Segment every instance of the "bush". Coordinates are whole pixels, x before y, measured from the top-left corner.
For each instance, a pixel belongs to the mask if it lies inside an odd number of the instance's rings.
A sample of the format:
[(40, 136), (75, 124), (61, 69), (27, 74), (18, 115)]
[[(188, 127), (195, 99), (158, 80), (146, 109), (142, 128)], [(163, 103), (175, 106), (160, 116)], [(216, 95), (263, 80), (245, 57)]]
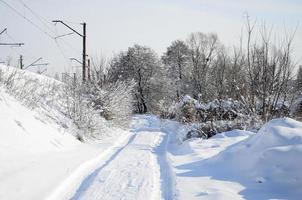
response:
[(80, 81), (72, 79), (66, 79), (64, 83), (50, 78), (33, 73), (24, 71), (11, 67), (4, 66), (0, 68), (0, 83), (6, 90), (9, 94), (13, 96), (30, 109), (36, 109), (41, 115), (38, 117), (44, 117), (48, 120), (54, 121), (60, 128), (69, 129), (70, 133), (81, 141), (93, 138), (100, 138), (110, 125), (104, 118), (104, 117), (111, 121), (113, 125), (124, 127), (128, 125), (132, 111), (132, 97), (131, 93), (134, 83), (132, 82), (116, 82), (101, 89), (100, 87), (91, 83), (84, 84)]
[(93, 84), (92, 87), (93, 88), (90, 97), (92, 102), (92, 106), (107, 120), (111, 121), (115, 125), (123, 128), (128, 127), (130, 121), (133, 108), (133, 99), (132, 92), (135, 85), (134, 81), (116, 81), (118, 82), (108, 84), (102, 87), (97, 84)]
[[(219, 133), (236, 129), (247, 130), (245, 129), (256, 130), (261, 127), (262, 123), (259, 116), (251, 113), (249, 111), (243, 104), (238, 101), (232, 99), (222, 100), (217, 100), (211, 101), (207, 103), (201, 103), (187, 95), (175, 106), (172, 106), (173, 109), (169, 109), (173, 112), (170, 116), (174, 115), (177, 120), (183, 123), (187, 124), (191, 124), (191, 129), (187, 133), (184, 139), (188, 139), (194, 137), (199, 137), (205, 139), (209, 138)], [(165, 114), (168, 116), (170, 114)]]

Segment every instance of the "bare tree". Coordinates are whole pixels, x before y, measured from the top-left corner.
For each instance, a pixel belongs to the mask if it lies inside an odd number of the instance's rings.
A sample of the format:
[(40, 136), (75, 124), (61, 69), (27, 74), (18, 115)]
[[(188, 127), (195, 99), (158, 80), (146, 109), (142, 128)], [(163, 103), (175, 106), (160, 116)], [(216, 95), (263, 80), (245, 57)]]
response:
[(288, 97), (288, 89), (289, 83), (292, 78), (292, 74), (294, 67), (291, 57), (291, 48), (294, 35), (287, 36), (284, 41), (280, 46), (277, 46), (271, 41), (272, 29), (268, 29), (265, 24), (261, 26), (260, 35), (261, 40), (255, 41), (251, 46), (251, 39), (252, 29), (248, 24), (247, 58), (249, 91), (248, 96), (250, 100), (250, 106), (254, 112), (256, 111), (262, 116), (262, 120), (266, 121), (272, 118), (276, 113), (280, 106), (286, 102)]
[(211, 91), (207, 91), (209, 95), (217, 97), (220, 100), (226, 97), (227, 95), (228, 88), (227, 87), (227, 77), (230, 66), (230, 60), (226, 50), (225, 47), (222, 46), (217, 49), (217, 57), (213, 62), (213, 64), (210, 75), (211, 82), (212, 88), (211, 86)]
[(207, 89), (208, 83), (207, 78), (210, 67), (214, 57), (218, 42), (218, 38), (216, 34), (210, 33), (212, 34), (206, 34), (199, 32), (193, 33), (188, 37), (187, 43), (189, 47), (190, 55), (190, 61), (193, 69), (192, 73), (193, 91), (193, 95), (196, 99), (200, 94), (204, 100), (208, 97), (208, 93)]
[(297, 91), (301, 94), (302, 92), (302, 66), (299, 66), (297, 73), (296, 83), (296, 87), (295, 85)]
[(107, 75), (108, 71), (107, 71), (109, 67), (108, 68), (109, 64), (108, 61), (105, 57), (100, 55), (101, 56), (96, 57), (92, 59), (91, 60), (91, 74), (92, 80), (97, 82), (99, 86), (101, 86), (102, 87), (106, 82)]

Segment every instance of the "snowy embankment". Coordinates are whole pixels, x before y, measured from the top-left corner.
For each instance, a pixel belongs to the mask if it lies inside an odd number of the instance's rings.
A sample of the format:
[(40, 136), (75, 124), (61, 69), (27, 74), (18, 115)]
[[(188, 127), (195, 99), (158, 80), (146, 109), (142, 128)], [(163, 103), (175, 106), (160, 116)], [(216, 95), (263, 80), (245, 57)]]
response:
[[(14, 73), (14, 69), (4, 66), (0, 66), (2, 76), (7, 80), (2, 80), (6, 85), (0, 85), (0, 194), (0, 199), (22, 199), (27, 200), (51, 198), (52, 199), (63, 199), (66, 197), (71, 197), (87, 175), (98, 166), (100, 161), (106, 153), (116, 145), (127, 139), (128, 133), (118, 129), (112, 129), (107, 135), (103, 134), (103, 139), (97, 143), (80, 143), (72, 133), (76, 128), (69, 119), (64, 117), (59, 111), (59, 107), (53, 107), (56, 100), (56, 93), (47, 94), (47, 90), (50, 86), (49, 82), (57, 82), (58, 86), (61, 83), (49, 78), (28, 72), (18, 70)], [(18, 86), (15, 83), (31, 84), (33, 79), (42, 85), (40, 88), (32, 88), (29, 95), (25, 93), (29, 91), (18, 90)], [(36, 105), (32, 108), (31, 101), (19, 100), (23, 96), (42, 99), (36, 99)], [(11, 95), (13, 90), (7, 91), (13, 86), (18, 94), (18, 99)], [(7, 74), (15, 74), (10, 80)], [(13, 78), (17, 79), (13, 85)], [(117, 135), (123, 135), (118, 139)], [(41, 95), (44, 88), (46, 91)]]
[(300, 199), (302, 195), (302, 173), (301, 169), (302, 163), (302, 123), (288, 118), (283, 119), (276, 119), (269, 122), (255, 134), (250, 132), (236, 130), (219, 134), (208, 140), (191, 139), (178, 146), (176, 138), (171, 138), (170, 144), (168, 149), (169, 153), (169, 157), (172, 163), (176, 177), (178, 199)]

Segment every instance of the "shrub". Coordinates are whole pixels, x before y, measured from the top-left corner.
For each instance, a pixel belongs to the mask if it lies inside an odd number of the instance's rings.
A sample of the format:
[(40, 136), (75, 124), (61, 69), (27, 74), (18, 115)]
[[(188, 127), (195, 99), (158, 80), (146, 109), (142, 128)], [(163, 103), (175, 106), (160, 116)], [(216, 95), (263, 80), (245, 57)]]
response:
[(134, 81), (116, 81), (118, 82), (108, 84), (102, 87), (96, 84), (92, 85), (93, 90), (90, 96), (94, 109), (99, 111), (100, 115), (106, 119), (112, 122), (114, 125), (125, 128), (129, 125), (133, 108), (133, 99), (132, 92), (135, 85)]

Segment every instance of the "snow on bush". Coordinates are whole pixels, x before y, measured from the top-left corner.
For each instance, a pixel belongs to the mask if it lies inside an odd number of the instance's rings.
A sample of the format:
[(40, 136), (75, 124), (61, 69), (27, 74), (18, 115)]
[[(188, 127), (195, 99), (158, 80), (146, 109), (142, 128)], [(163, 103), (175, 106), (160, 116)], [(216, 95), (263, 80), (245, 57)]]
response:
[(293, 115), (295, 117), (300, 120), (302, 120), (302, 96), (299, 96), (294, 102), (292, 107), (291, 112)]
[(231, 99), (223, 100), (216, 100), (205, 103), (202, 103), (194, 99), (188, 95), (185, 95), (181, 101), (176, 105), (172, 111), (176, 117), (177, 120), (186, 123), (191, 124), (191, 129), (183, 139), (188, 139), (194, 137), (198, 137), (206, 139), (211, 137), (215, 134), (236, 129), (246, 130), (257, 129), (261, 127), (262, 123), (258, 116), (252, 115), (244, 105), (240, 102), (236, 100)]
[(118, 82), (108, 84), (102, 87), (97, 84), (90, 85), (92, 89), (90, 92), (90, 98), (92, 102), (92, 106), (107, 120), (112, 121), (116, 125), (123, 128), (128, 127), (130, 122), (133, 108), (133, 103), (132, 92), (135, 85), (134, 81), (116, 81)]
[[(89, 138), (101, 138), (103, 134), (107, 131), (110, 125), (104, 118), (110, 113), (112, 124), (125, 127), (132, 109), (130, 106), (131, 99), (130, 91), (134, 84), (125, 84), (118, 82), (100, 90), (94, 85), (83, 84), (70, 79), (63, 83), (54, 79), (14, 68), (0, 65), (0, 85), (4, 86), (7, 92), (24, 104), (27, 108), (35, 109), (44, 117), (56, 122), (59, 128), (64, 128), (69, 131), (82, 141)], [(96, 110), (96, 99), (104, 103)], [(95, 94), (102, 94), (98, 96)], [(107, 114), (105, 117), (105, 111)]]
[[(80, 102), (74, 100), (75, 95), (71, 91), (68, 85), (48, 77), (6, 66), (1, 65), (0, 68), (0, 83), (6, 90), (9, 94), (13, 96), (27, 107), (36, 110), (41, 114), (40, 118), (48, 118), (48, 120), (54, 121), (58, 126), (58, 128), (64, 128), (74, 135), (82, 140), (85, 133), (88, 137), (86, 130), (81, 130), (77, 123), (79, 115), (71, 115), (76, 112), (76, 104)], [(89, 109), (84, 104), (77, 106), (83, 110)], [(88, 117), (86, 116), (86, 121), (89, 121)], [(85, 118), (82, 114), (80, 118)]]
[(201, 103), (191, 97), (186, 95), (179, 104), (179, 119), (183, 121), (195, 121), (195, 120), (203, 122), (221, 120), (233, 120), (243, 115), (250, 114), (245, 108), (243, 104), (236, 100), (229, 99), (225, 100), (220, 100), (216, 99), (207, 103)]

